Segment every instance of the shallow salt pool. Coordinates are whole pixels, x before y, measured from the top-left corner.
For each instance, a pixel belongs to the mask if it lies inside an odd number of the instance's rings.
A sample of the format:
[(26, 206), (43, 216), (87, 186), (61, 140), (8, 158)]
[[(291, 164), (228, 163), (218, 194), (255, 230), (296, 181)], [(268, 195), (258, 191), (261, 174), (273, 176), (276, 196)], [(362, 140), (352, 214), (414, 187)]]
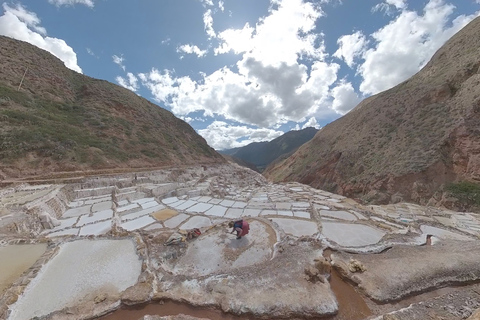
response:
[(375, 244), (386, 234), (386, 233), (372, 227), (360, 224), (356, 224), (342, 223), (322, 221), (322, 234), (327, 238), (334, 241), (342, 246), (349, 247), (358, 247)]
[(136, 283), (141, 271), (142, 262), (137, 255), (133, 240), (126, 239), (124, 240), (82, 240), (66, 243), (60, 246), (58, 254), (49, 261), (29, 284), (23, 294), (15, 304), (11, 306), (12, 313), (9, 320), (30, 319), (36, 317), (41, 317), (66, 307), (78, 304), (83, 299), (93, 299), (92, 293), (99, 292), (110, 294), (117, 294)]
[(47, 245), (43, 243), (42, 244), (9, 245), (4, 247), (0, 247), (0, 293), (7, 289), (19, 277), (35, 263), (42, 255), (46, 251)]

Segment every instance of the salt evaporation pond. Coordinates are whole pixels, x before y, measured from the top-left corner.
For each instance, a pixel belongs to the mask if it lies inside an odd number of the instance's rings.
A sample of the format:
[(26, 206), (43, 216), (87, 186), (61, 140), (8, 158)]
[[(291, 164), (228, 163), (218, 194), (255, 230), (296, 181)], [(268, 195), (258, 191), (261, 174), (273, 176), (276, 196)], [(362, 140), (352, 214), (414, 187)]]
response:
[(18, 301), (13, 305), (10, 320), (20, 320), (43, 316), (66, 307), (77, 305), (84, 299), (94, 299), (90, 295), (96, 292), (100, 292), (114, 295), (118, 294), (136, 283), (141, 271), (142, 262), (139, 258), (132, 240), (126, 239), (124, 240), (81, 240), (62, 244), (57, 255), (48, 262), (41, 270), (35, 279), (31, 281)]
[(358, 247), (370, 245), (377, 243), (386, 233), (369, 226), (361, 224), (356, 224), (342, 223), (322, 221), (322, 234), (327, 238), (334, 241), (342, 246), (349, 247)]
[(175, 274), (205, 276), (222, 270), (226, 272), (229, 270), (252, 265), (266, 261), (271, 258), (273, 251), (273, 247), (276, 240), (275, 233), (271, 227), (257, 220), (250, 220), (250, 233), (240, 239), (236, 239), (236, 235), (226, 233), (231, 229), (218, 229), (204, 234), (189, 245), (184, 256), (174, 263), (171, 271)]
[(23, 245), (9, 245), (4, 247), (0, 247), (0, 294), (6, 289), (38, 260), (46, 250), (47, 246), (46, 244), (25, 244)]

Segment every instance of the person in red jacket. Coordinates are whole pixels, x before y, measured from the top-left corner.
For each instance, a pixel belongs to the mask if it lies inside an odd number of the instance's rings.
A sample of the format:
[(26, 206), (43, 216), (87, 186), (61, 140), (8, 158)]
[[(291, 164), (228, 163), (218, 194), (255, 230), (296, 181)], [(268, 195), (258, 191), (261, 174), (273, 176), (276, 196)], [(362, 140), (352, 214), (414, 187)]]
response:
[(235, 239), (241, 239), (241, 237), (249, 233), (249, 225), (247, 221), (243, 220), (239, 220), (235, 221), (230, 221), (229, 223), (229, 227), (233, 228), (232, 229), (231, 233), (237, 232), (237, 238)]

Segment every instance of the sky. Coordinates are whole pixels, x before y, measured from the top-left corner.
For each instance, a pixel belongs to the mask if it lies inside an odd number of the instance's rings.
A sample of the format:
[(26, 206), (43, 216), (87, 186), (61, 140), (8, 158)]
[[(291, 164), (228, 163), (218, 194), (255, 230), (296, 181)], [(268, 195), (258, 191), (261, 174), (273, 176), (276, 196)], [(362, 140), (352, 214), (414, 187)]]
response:
[(289, 131), (312, 127), (320, 128), (347, 113), (365, 98), (395, 86), (419, 71), (446, 41), (480, 13), (480, 0), (146, 0), (34, 0), (0, 1), (0, 34), (31, 43), (57, 56), (68, 68), (88, 76), (106, 80), (131, 90), (187, 122), (217, 150), (244, 146), (252, 142), (269, 141)]

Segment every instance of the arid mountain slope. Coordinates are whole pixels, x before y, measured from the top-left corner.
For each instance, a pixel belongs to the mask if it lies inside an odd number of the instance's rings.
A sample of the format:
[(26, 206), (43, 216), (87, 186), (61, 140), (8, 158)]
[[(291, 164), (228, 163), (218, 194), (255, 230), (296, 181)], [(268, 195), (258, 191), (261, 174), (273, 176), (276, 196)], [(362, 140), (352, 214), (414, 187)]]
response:
[(300, 130), (292, 130), (273, 140), (268, 142), (257, 142), (249, 144), (243, 147), (220, 151), (220, 153), (228, 155), (253, 164), (258, 168), (258, 171), (262, 172), (268, 165), (280, 157), (287, 157), (296, 150), (299, 146), (312, 139), (318, 130), (312, 127), (311, 127)]
[(480, 18), (476, 18), (447, 42), (423, 69), (408, 80), (391, 89), (366, 99), (348, 114), (320, 130), (312, 140), (304, 145), (294, 155), (264, 172), (268, 178), (275, 181), (285, 181), (294, 180), (351, 197), (361, 197), (365, 200), (380, 203), (395, 202), (400, 200), (439, 204), (442, 200), (442, 189), (450, 182), (480, 182)]
[[(132, 168), (165, 166), (178, 164), (221, 163), (225, 162), (222, 156), (215, 152), (189, 125), (172, 114), (130, 91), (108, 82), (91, 78), (67, 69), (61, 61), (45, 51), (27, 43), (1, 36), (0, 41), (0, 180), (13, 177), (46, 174), (50, 172), (115, 168)], [(17, 90), (24, 74), (22, 86)]]

